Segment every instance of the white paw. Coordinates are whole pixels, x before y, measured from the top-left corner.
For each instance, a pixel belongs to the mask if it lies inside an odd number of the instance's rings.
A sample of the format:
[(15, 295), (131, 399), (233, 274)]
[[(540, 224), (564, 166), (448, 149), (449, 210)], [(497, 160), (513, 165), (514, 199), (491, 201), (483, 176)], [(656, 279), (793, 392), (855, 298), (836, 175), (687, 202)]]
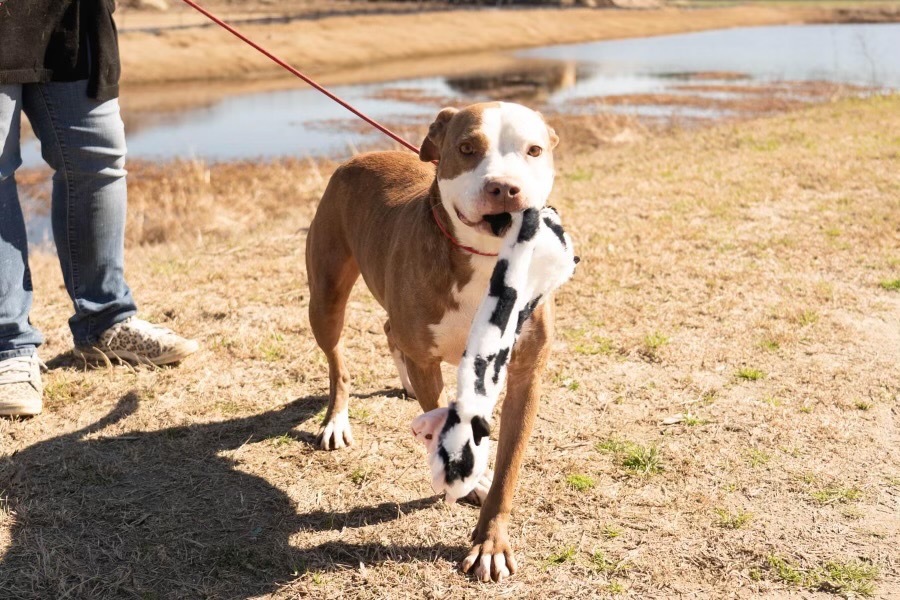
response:
[(334, 414), (330, 420), (324, 423), (317, 437), (317, 442), (320, 448), (326, 450), (338, 449), (352, 445), (354, 441), (347, 411), (344, 411)]
[(476, 483), (474, 489), (465, 496), (464, 500), (471, 503), (479, 506), (483, 504), (491, 487), (494, 473), (488, 468), (480, 477)]

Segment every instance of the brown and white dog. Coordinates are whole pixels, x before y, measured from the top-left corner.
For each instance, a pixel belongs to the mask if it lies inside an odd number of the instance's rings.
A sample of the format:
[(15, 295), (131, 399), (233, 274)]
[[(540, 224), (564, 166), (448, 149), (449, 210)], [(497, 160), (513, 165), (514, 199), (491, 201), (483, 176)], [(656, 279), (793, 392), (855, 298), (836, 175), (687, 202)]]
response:
[[(348, 418), (349, 379), (340, 344), (348, 295), (360, 274), (389, 317), (383, 327), (405, 391), (427, 412), (444, 404), (441, 362), (459, 364), (475, 312), (486, 292), (504, 231), (513, 212), (545, 206), (555, 177), (552, 151), (559, 139), (538, 112), (513, 103), (484, 103), (462, 109), (444, 108), (430, 127), (418, 158), (407, 152), (377, 152), (360, 155), (339, 167), (331, 178), (309, 230), (306, 255), (310, 294), (309, 316), (313, 332), (328, 361), (330, 385), (329, 406), (317, 441), (323, 449), (335, 449), (354, 443)], [(536, 310), (524, 328), (511, 358), (493, 480), (483, 501), (480, 517), (472, 536), (473, 547), (460, 566), (483, 581), (501, 579), (517, 571), (507, 529), (518, 474), (538, 406), (542, 374), (549, 352), (553, 329), (552, 302), (545, 302)]]

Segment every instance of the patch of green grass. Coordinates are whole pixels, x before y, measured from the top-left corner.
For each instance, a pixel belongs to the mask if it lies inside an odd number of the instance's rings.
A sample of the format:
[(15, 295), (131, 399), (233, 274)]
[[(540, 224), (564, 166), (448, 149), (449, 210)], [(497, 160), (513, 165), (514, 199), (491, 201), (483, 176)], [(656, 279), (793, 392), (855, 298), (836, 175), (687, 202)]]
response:
[(594, 569), (602, 573), (607, 574), (613, 573), (615, 570), (615, 562), (608, 559), (603, 551), (597, 549), (591, 557), (591, 564)]
[(350, 481), (355, 485), (360, 486), (369, 479), (369, 472), (360, 467), (354, 470), (349, 476)]
[(562, 548), (558, 551), (549, 555), (546, 560), (546, 566), (553, 566), (562, 564), (574, 558), (576, 551), (575, 546), (569, 546)]
[(607, 524), (602, 527), (600, 532), (603, 537), (607, 539), (613, 539), (618, 537), (622, 534), (622, 529), (610, 524)]
[(809, 405), (803, 405), (798, 409), (801, 413), (808, 414), (812, 413), (813, 411), (813, 407)]
[(786, 560), (780, 557), (771, 554), (767, 559), (768, 566), (773, 572), (777, 580), (792, 585), (801, 585), (804, 580), (804, 574)]
[(747, 367), (741, 367), (736, 373), (736, 378), (749, 381), (756, 381), (764, 378), (766, 375), (763, 371), (758, 369)]
[(348, 409), (348, 414), (350, 418), (361, 421), (368, 421), (372, 415), (371, 411), (364, 407), (352, 407)]
[(812, 324), (818, 321), (819, 317), (818, 313), (813, 310), (808, 309), (802, 311), (797, 315), (796, 320), (799, 325), (803, 326), (807, 326)]
[(900, 291), (900, 279), (894, 279), (892, 280), (884, 280), (879, 283), (880, 287), (888, 291)]
[(765, 451), (754, 448), (747, 451), (747, 457), (752, 467), (757, 467), (768, 463), (771, 459), (771, 454)]
[(682, 423), (687, 426), (696, 426), (708, 424), (709, 420), (701, 418), (691, 413), (684, 414), (684, 417)]
[(658, 447), (653, 445), (649, 446), (643, 446), (634, 444), (625, 451), (622, 460), (622, 466), (636, 473), (644, 475), (648, 475), (657, 473), (663, 470), (662, 459)]
[(280, 447), (292, 444), (296, 441), (294, 438), (287, 433), (281, 435), (275, 436), (268, 438), (273, 447)]
[(859, 561), (849, 562), (827, 562), (823, 570), (817, 572), (818, 579), (816, 587), (821, 590), (842, 594), (846, 596), (855, 594), (868, 597), (874, 594), (874, 581), (878, 575), (878, 569), (875, 565)]
[(580, 388), (580, 384), (577, 380), (571, 379), (566, 383), (566, 388), (571, 391), (576, 391)]
[(609, 355), (614, 353), (615, 349), (612, 340), (608, 338), (598, 337), (591, 340), (578, 343), (573, 346), (573, 350), (578, 354), (588, 356), (601, 355)]
[(619, 581), (614, 581), (607, 584), (606, 589), (607, 592), (614, 595), (621, 594), (625, 592), (625, 588)]
[(654, 361), (659, 359), (659, 350), (669, 343), (669, 338), (659, 332), (654, 332), (643, 337), (640, 350), (640, 354), (649, 359)]
[(719, 527), (727, 529), (739, 529), (748, 523), (752, 518), (752, 513), (739, 510), (733, 513), (723, 508), (716, 508), (717, 517), (715, 524)]
[(780, 349), (780, 344), (777, 340), (766, 338), (760, 342), (760, 347), (767, 351), (774, 352)]
[(621, 466), (628, 470), (638, 474), (647, 475), (657, 473), (663, 470), (662, 458), (658, 447), (654, 445), (644, 446), (628, 441), (611, 438), (595, 444), (595, 449), (600, 452), (615, 454), (618, 458)]
[(870, 563), (857, 560), (844, 562), (830, 561), (821, 566), (810, 569), (803, 569), (778, 556), (770, 555), (766, 560), (768, 568), (776, 580), (792, 586), (805, 588), (814, 591), (821, 591), (844, 595), (845, 597), (862, 596), (867, 597), (873, 595), (875, 590), (874, 582), (879, 572), (878, 568)]
[(565, 175), (571, 181), (575, 182), (588, 181), (592, 179), (594, 175), (594, 171), (578, 168)]
[(629, 446), (629, 442), (612, 438), (599, 442), (594, 446), (597, 451), (608, 453), (619, 453), (624, 451)]
[(283, 360), (286, 355), (284, 347), (284, 338), (281, 334), (275, 333), (268, 339), (258, 345), (258, 349), (264, 361), (269, 362), (277, 362)]
[(593, 488), (596, 484), (595, 480), (590, 476), (581, 474), (572, 474), (566, 477), (566, 481), (567, 485), (576, 491), (583, 492)]
[(782, 402), (779, 398), (769, 395), (762, 397), (762, 402), (774, 407), (778, 407), (781, 406)]
[(859, 488), (853, 487), (844, 487), (836, 484), (832, 484), (825, 487), (810, 494), (813, 499), (818, 503), (823, 505), (832, 504), (844, 504), (858, 500), (862, 497), (862, 492)]
[(872, 408), (873, 404), (869, 402), (862, 400), (858, 400), (854, 402), (854, 407), (858, 410), (863, 411), (867, 411)]

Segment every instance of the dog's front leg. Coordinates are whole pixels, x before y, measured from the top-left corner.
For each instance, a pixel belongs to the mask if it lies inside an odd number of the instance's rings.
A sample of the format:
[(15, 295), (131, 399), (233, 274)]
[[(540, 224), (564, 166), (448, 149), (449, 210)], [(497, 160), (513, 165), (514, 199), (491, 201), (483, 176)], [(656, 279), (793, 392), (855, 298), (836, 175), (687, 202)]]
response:
[(465, 572), (473, 571), (476, 578), (482, 581), (498, 581), (514, 573), (518, 569), (509, 541), (507, 528), (519, 471), (536, 416), (541, 394), (541, 377), (550, 349), (553, 333), (552, 297), (535, 311), (518, 341), (509, 366), (506, 396), (502, 407), (500, 432), (493, 481), (481, 510), (478, 523), (472, 535), (473, 546), (469, 554), (461, 563), (461, 569)]

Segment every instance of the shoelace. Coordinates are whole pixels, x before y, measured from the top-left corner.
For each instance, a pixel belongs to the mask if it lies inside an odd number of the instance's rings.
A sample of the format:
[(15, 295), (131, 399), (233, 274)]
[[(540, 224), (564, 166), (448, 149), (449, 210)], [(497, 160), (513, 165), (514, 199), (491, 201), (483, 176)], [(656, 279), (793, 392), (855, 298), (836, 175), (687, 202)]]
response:
[(0, 385), (20, 383), (30, 383), (32, 379), (32, 372), (35, 361), (38, 366), (44, 366), (43, 362), (35, 355), (30, 356), (14, 357), (0, 362)]

